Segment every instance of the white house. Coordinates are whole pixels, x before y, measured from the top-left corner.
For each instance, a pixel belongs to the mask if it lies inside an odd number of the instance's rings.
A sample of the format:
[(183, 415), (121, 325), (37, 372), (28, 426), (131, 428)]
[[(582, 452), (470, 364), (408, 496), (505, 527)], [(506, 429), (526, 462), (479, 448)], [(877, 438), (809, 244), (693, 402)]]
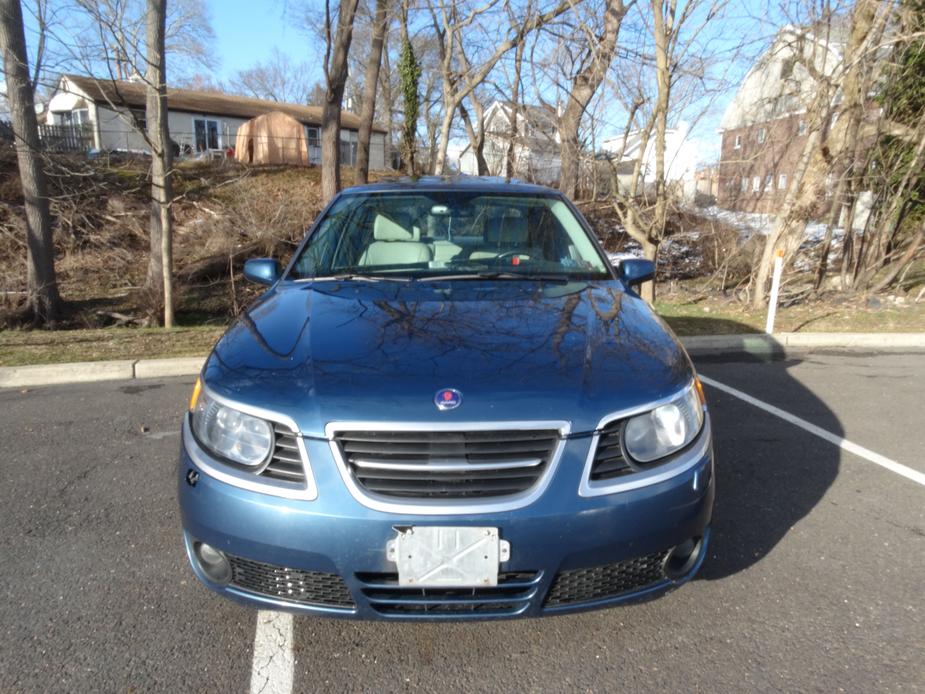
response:
[[(628, 185), (636, 162), (641, 159), (641, 185), (647, 185), (655, 182), (656, 164), (656, 151), (654, 138), (650, 136), (643, 151), (643, 131), (637, 130), (627, 133), (626, 138), (622, 135), (606, 139), (602, 143), (602, 149), (608, 156), (620, 158), (618, 164), (618, 179), (622, 185)], [(670, 183), (682, 183), (685, 195), (693, 196), (695, 187), (695, 174), (699, 161), (698, 146), (689, 137), (689, 124), (683, 121), (675, 128), (669, 128), (666, 133), (665, 166), (666, 180)]]
[[(179, 145), (181, 152), (193, 154), (227, 150), (234, 147), (238, 128), (248, 120), (272, 111), (282, 111), (303, 124), (309, 149), (309, 163), (320, 163), (320, 130), (322, 111), (320, 107), (269, 101), (240, 96), (175, 88), (167, 88), (168, 123), (171, 139)], [(139, 130), (145, 126), (145, 83), (138, 81), (125, 81), (64, 74), (48, 104), (46, 124), (78, 126), (89, 131), (95, 150), (146, 151), (146, 143)], [(355, 114), (343, 112), (341, 116), (341, 156), (343, 165), (355, 164), (359, 119)], [(370, 143), (370, 169), (385, 169), (385, 129), (374, 125)]]
[[(560, 141), (555, 113), (544, 107), (533, 105), (519, 105), (517, 109), (517, 130), (513, 137), (514, 149), (514, 175), (518, 178), (549, 185), (558, 181), (561, 165), (559, 151)], [(512, 124), (514, 117), (515, 105), (509, 101), (494, 101), (485, 113), (485, 144), (483, 153), (491, 175), (503, 175), (508, 148), (512, 140)], [(460, 172), (466, 174), (478, 174), (476, 155), (467, 144), (460, 156)]]

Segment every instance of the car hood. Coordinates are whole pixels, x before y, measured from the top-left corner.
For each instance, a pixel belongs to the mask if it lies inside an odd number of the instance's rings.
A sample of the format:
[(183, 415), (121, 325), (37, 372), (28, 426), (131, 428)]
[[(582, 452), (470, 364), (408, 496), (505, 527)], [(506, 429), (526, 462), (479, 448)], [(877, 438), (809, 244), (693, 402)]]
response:
[[(291, 416), (306, 436), (323, 436), (326, 423), (338, 421), (468, 422), (484, 421), (565, 420), (573, 433), (594, 430), (606, 414), (668, 396), (688, 383), (693, 369), (679, 341), (643, 301), (624, 290), (618, 282), (573, 282), (568, 284), (519, 281), (392, 282), (281, 283), (245, 311), (216, 346), (204, 369), (205, 386), (220, 396)], [(462, 393), (462, 404), (455, 410), (439, 411), (433, 403), (437, 390), (453, 387)]]

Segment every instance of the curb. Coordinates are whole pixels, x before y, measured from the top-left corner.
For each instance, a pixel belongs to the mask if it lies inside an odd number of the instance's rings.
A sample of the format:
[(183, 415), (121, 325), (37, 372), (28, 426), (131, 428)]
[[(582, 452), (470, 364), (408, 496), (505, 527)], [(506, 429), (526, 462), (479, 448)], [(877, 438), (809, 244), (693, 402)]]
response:
[[(759, 356), (766, 356), (792, 351), (818, 349), (841, 350), (925, 350), (925, 332), (915, 333), (793, 333), (717, 335), (684, 337), (680, 339), (691, 355), (744, 353)], [(15, 367), (0, 367), (0, 388), (30, 387), (34, 386), (198, 375), (207, 356), (194, 357), (66, 363)]]
[(866, 349), (873, 350), (897, 350), (902, 349), (925, 350), (925, 332), (919, 333), (791, 333), (784, 332), (772, 334), (747, 334), (682, 337), (681, 340), (688, 352), (693, 355), (705, 354), (744, 353), (762, 355), (811, 349), (848, 350)]
[(201, 369), (206, 356), (166, 359), (124, 360), (65, 363), (16, 367), (0, 367), (0, 388), (29, 387), (33, 386), (66, 384), (179, 376), (197, 375)]

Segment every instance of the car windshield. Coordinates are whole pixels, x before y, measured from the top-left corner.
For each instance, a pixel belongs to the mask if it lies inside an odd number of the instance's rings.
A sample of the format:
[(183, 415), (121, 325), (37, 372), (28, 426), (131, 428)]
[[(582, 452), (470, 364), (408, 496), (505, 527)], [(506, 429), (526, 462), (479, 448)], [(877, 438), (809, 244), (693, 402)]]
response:
[(607, 263), (570, 207), (558, 196), (447, 191), (428, 191), (408, 193), (367, 193), (345, 194), (331, 207), (299, 255), (290, 274), (290, 279), (357, 278), (408, 280), (486, 278), (511, 279), (610, 279)]

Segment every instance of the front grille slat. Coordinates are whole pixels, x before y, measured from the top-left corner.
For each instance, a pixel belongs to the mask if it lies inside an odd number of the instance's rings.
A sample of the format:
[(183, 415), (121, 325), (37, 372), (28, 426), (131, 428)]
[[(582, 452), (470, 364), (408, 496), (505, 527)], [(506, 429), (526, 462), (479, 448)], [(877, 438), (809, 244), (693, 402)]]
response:
[(479, 588), (424, 588), (399, 585), (397, 574), (356, 574), (357, 579), (363, 584), (362, 592), (372, 608), (381, 614), (392, 617), (438, 616), (445, 615), (462, 616), (469, 614), (504, 616), (517, 614), (526, 610), (534, 597), (542, 578), (541, 572), (503, 572), (498, 575), (498, 586)]
[(468, 462), (464, 460), (460, 461), (451, 460), (421, 461), (391, 461), (371, 460), (363, 458), (353, 458), (352, 463), (357, 467), (366, 469), (403, 471), (448, 473), (453, 472), (466, 472), (482, 468), (496, 470), (518, 469), (534, 467), (543, 463), (543, 458), (520, 460), (481, 460)]
[[(480, 443), (476, 442), (443, 443), (439, 442), (405, 442), (397, 443), (389, 442), (388, 449), (388, 455), (424, 455), (451, 457), (459, 454), (492, 456), (493, 454), (506, 453), (511, 450), (512, 445), (516, 445), (519, 452), (528, 452), (533, 451), (541, 454), (546, 450), (548, 441), (544, 439), (536, 440), (525, 441)], [(382, 441), (370, 442), (356, 442), (347, 440), (344, 445), (345, 451), (351, 454), (360, 454), (364, 453), (383, 454)]]
[(612, 479), (635, 472), (636, 470), (624, 456), (622, 448), (622, 430), (623, 420), (617, 420), (606, 425), (599, 436), (596, 450), (590, 473), (590, 480), (595, 481)]
[(434, 498), (443, 500), (506, 497), (524, 492), (537, 485), (547, 470), (559, 443), (558, 430), (416, 431), (335, 431), (334, 439), (342, 458), (354, 480), (366, 491), (383, 496), (399, 498)]
[(261, 476), (288, 482), (306, 482), (304, 464), (298, 442), (298, 434), (285, 425), (274, 422), (275, 447), (270, 461), (262, 472)]
[(231, 585), (245, 591), (297, 603), (346, 608), (355, 608), (355, 603), (344, 581), (339, 574), (295, 569), (247, 559), (227, 554), (232, 570)]

